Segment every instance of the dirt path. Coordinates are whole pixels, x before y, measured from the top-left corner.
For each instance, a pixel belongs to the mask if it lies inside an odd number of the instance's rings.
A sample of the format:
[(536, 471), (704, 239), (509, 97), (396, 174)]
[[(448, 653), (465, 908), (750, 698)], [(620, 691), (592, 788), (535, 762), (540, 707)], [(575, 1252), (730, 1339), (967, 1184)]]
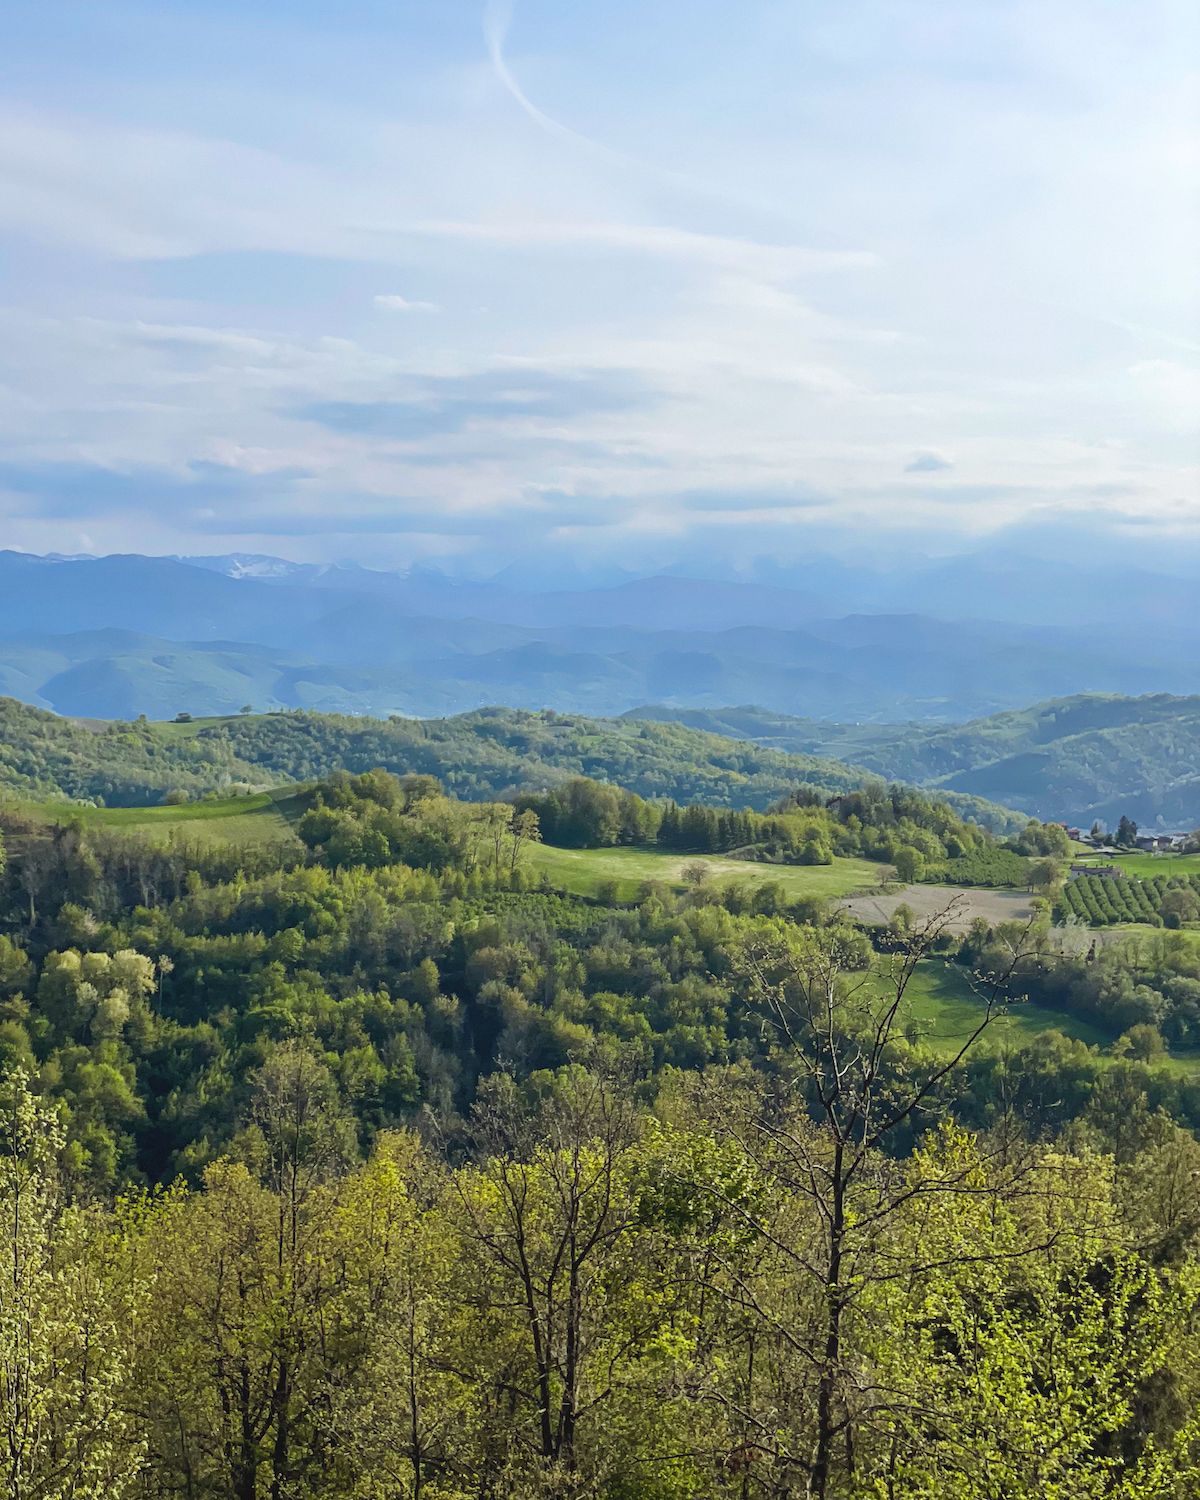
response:
[(969, 889), (934, 884), (911, 884), (886, 895), (866, 894), (851, 897), (839, 903), (839, 908), (846, 911), (857, 920), (869, 925), (886, 925), (900, 905), (907, 905), (920, 922), (953, 907), (953, 915), (948, 925), (952, 931), (964, 932), (976, 917), (983, 917), (992, 925), (1005, 921), (1024, 921), (1032, 914), (1031, 898), (1027, 893), (1004, 890)]

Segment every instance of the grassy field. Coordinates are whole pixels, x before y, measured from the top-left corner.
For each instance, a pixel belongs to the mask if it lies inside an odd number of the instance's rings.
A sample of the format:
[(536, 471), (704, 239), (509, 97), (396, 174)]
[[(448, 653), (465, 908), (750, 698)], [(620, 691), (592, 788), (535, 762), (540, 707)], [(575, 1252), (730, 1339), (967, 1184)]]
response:
[[(963, 969), (929, 960), (922, 963), (910, 983), (903, 1008), (905, 1021), (915, 1021), (925, 1042), (943, 1053), (955, 1053), (975, 1028), (981, 1015), (982, 1002), (972, 989)], [(989, 1025), (979, 1046), (1018, 1045), (1047, 1030), (1057, 1030), (1089, 1045), (1107, 1045), (1112, 1039), (1097, 1028), (1066, 1013), (1025, 1002), (1015, 1002)]]
[(183, 805), (123, 808), (98, 808), (67, 804), (46, 803), (24, 809), (45, 821), (63, 824), (80, 822), (87, 826), (129, 830), (166, 839), (174, 835), (211, 841), (230, 841), (241, 844), (263, 846), (285, 842), (291, 835), (291, 823), (295, 810), (296, 794), (286, 792), (264, 793), (224, 800), (200, 801)]
[[(924, 1042), (943, 1055), (956, 1053), (978, 1024), (982, 1001), (972, 990), (963, 969), (931, 961), (922, 962), (908, 987), (903, 1008), (904, 1022), (915, 1021)], [(1073, 1039), (1106, 1050), (1115, 1038), (1095, 1026), (1061, 1011), (1026, 1002), (1015, 1001), (987, 1027), (977, 1046), (981, 1049), (1023, 1045), (1040, 1033), (1054, 1029)], [(1166, 1054), (1153, 1064), (1177, 1076), (1195, 1077), (1200, 1071), (1200, 1052)], [(1106, 1060), (1115, 1061), (1110, 1053)]]
[(541, 845), (531, 850), (529, 869), (546, 874), (557, 887), (575, 894), (594, 895), (604, 882), (616, 881), (618, 900), (633, 900), (641, 883), (655, 880), (682, 889), (684, 868), (702, 863), (708, 870), (710, 882), (779, 883), (792, 898), (813, 897), (834, 898), (881, 884), (888, 868), (864, 860), (836, 859), (828, 866), (781, 866), (732, 860), (713, 856), (679, 855), (626, 847), (580, 850)]
[(957, 887), (923, 883), (891, 888), (888, 892), (853, 896), (843, 902), (843, 907), (855, 920), (867, 925), (886, 925), (900, 906), (907, 906), (919, 923), (950, 913), (946, 926), (950, 931), (965, 932), (976, 917), (981, 917), (993, 925), (1004, 922), (1027, 920), (1032, 912), (1029, 894), (1005, 889)]
[(1090, 853), (1085, 856), (1072, 856), (1072, 863), (1095, 865), (1116, 864), (1129, 875), (1138, 877), (1200, 873), (1200, 854), (1162, 854), (1138, 853), (1114, 856), (1101, 856)]
[(183, 723), (166, 720), (152, 721), (151, 728), (156, 737), (166, 741), (173, 740), (185, 740), (195, 738), (202, 729), (229, 723), (243, 717), (239, 715), (225, 715), (221, 716), (197, 717)]

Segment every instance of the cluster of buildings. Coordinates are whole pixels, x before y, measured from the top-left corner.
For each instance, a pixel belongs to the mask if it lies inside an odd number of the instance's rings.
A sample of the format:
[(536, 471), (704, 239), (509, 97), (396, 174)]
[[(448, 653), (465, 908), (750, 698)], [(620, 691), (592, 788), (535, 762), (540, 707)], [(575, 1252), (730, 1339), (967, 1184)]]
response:
[[(1137, 835), (1132, 845), (1119, 847), (1111, 843), (1107, 835), (1099, 837), (1074, 827), (1062, 825), (1071, 839), (1086, 846), (1092, 853), (1107, 856), (1117, 856), (1134, 852), (1158, 854), (1183, 853), (1192, 846), (1195, 834), (1179, 832), (1159, 832)], [(1123, 879), (1126, 871), (1114, 864), (1102, 865), (1073, 863), (1070, 868), (1071, 877), (1082, 875), (1111, 879)]]
[(1128, 853), (1132, 851), (1154, 853), (1175, 853), (1184, 852), (1192, 837), (1191, 833), (1179, 832), (1158, 832), (1150, 834), (1139, 833), (1131, 846), (1121, 847), (1110, 844), (1108, 836), (1099, 838), (1075, 828), (1068, 827), (1066, 830), (1070, 838), (1087, 846), (1096, 853), (1109, 854)]

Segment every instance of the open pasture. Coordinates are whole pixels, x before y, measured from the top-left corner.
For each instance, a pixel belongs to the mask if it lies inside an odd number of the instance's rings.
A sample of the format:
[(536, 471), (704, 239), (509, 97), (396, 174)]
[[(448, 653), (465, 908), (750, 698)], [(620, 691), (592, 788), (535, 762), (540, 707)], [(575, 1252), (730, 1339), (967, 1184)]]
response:
[(948, 912), (947, 930), (965, 932), (975, 918), (982, 917), (992, 925), (1007, 921), (1027, 921), (1033, 913), (1032, 899), (1027, 893), (991, 888), (969, 888), (931, 884), (911, 884), (900, 887), (891, 887), (886, 893), (870, 892), (855, 894), (841, 902), (841, 908), (857, 920), (867, 925), (886, 925), (902, 905), (909, 908), (917, 922), (927, 921)]
[[(961, 967), (928, 959), (920, 964), (906, 991), (902, 1007), (903, 1022), (914, 1026), (922, 1041), (942, 1054), (955, 1054), (975, 1030), (984, 1013), (985, 998), (972, 987), (969, 976)], [(1022, 1045), (1040, 1033), (1053, 1029), (1089, 1045), (1105, 1046), (1112, 1040), (1100, 1029), (1065, 1012), (1016, 999), (1002, 1009), (989, 1024), (978, 1046), (987, 1047)]]
[(1070, 863), (1097, 866), (1116, 865), (1128, 875), (1144, 878), (1148, 876), (1167, 876), (1200, 874), (1200, 854), (1154, 854), (1141, 852), (1111, 856), (1103, 856), (1090, 853), (1082, 855), (1073, 855)]
[(567, 849), (544, 844), (533, 848), (528, 857), (530, 870), (545, 874), (557, 887), (577, 895), (594, 896), (609, 882), (616, 882), (618, 900), (633, 900), (643, 882), (661, 882), (676, 888), (685, 887), (684, 871), (693, 866), (704, 866), (711, 883), (779, 884), (791, 899), (814, 897), (832, 899), (877, 885), (889, 874), (888, 867), (858, 859), (837, 859), (827, 866), (786, 866), (734, 860), (719, 856), (666, 853), (630, 847), (591, 849)]
[(264, 846), (283, 843), (292, 837), (291, 822), (296, 810), (296, 795), (288, 791), (167, 806), (106, 808), (66, 803), (25, 804), (21, 810), (43, 821), (65, 825), (78, 822), (85, 826), (129, 831), (166, 840), (176, 838)]

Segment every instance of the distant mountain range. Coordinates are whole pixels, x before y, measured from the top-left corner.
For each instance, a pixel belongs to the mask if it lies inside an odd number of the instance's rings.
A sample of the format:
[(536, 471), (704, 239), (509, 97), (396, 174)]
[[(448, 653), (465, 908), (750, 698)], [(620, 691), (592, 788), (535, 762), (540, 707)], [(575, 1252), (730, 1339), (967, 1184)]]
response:
[(495, 705), (606, 718), (625, 714), (683, 723), (778, 750), (844, 762), (882, 775), (1078, 822), (1130, 815), (1147, 824), (1200, 824), (1200, 696), (1200, 637), (1200, 614), (1186, 580), (1145, 570), (1126, 575), (1046, 564), (1000, 551), (885, 574), (817, 559), (808, 579), (707, 580), (678, 576), (562, 580), (563, 588), (529, 588), (514, 570), (487, 581), (453, 578), (428, 568), (399, 573), (247, 555), (208, 557), (43, 557), (0, 551), (0, 694), (81, 719), (159, 719), (293, 708), (372, 717), (443, 718)]
[[(815, 569), (813, 589), (663, 576), (539, 592), (504, 581), (459, 581), (425, 569), (402, 574), (243, 555), (187, 559), (153, 557), (47, 558), (0, 551), (0, 691), (60, 713), (105, 718), (294, 707), (363, 714), (446, 715), (496, 703), (612, 716), (654, 701), (674, 710), (749, 702), (808, 720), (935, 723), (965, 719), (1085, 690), (1104, 693), (1187, 692), (1199, 686), (1200, 618), (1179, 603), (1186, 586), (1169, 577), (1130, 580), (1118, 598), (1061, 571), (1056, 581), (1025, 564), (1016, 583), (1010, 569), (933, 563), (919, 576), (879, 578), (851, 568)], [(1032, 624), (1011, 619), (1014, 590), (1024, 602), (1040, 589), (1045, 615)], [(1102, 612), (1122, 620), (1119, 631), (1093, 623)], [(969, 611), (949, 614), (950, 604), (970, 593)], [(874, 578), (874, 608), (861, 608)]]
[(1123, 813), (1147, 827), (1162, 826), (1182, 831), (1200, 826), (1200, 697), (1079, 695), (952, 726), (905, 724), (834, 725), (753, 708), (682, 710), (663, 705), (641, 708), (628, 717), (676, 721), (708, 732), (748, 739), (764, 747), (851, 762), (886, 777), (949, 792), (967, 793), (1017, 808), (1043, 819), (1061, 819), (1087, 826), (1096, 818), (1114, 827)]

